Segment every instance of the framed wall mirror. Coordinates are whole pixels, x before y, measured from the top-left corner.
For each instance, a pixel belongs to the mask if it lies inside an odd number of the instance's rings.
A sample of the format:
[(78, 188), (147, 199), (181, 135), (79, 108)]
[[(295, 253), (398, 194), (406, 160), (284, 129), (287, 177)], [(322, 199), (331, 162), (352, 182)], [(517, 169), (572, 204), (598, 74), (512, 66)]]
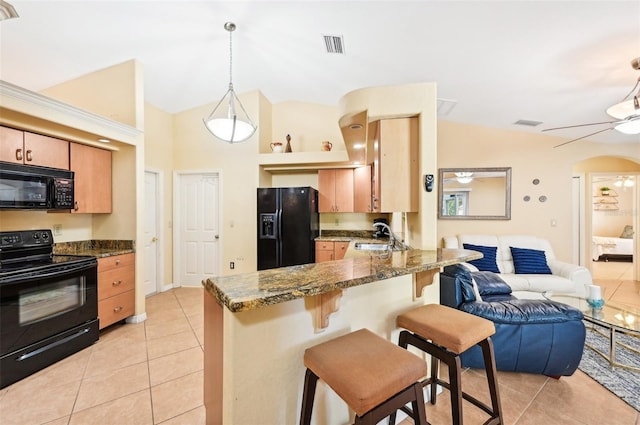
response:
[(439, 169), (438, 193), (438, 219), (487, 220), (511, 220), (511, 167), (501, 168), (445, 168)]

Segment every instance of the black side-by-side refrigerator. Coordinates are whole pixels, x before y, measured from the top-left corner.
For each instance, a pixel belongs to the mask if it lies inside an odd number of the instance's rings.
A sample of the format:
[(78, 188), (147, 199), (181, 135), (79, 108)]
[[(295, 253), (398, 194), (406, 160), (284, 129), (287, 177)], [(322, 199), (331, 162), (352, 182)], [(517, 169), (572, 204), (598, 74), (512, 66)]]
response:
[(257, 237), (258, 251), (258, 270), (297, 265), (315, 262), (315, 239), (319, 234), (318, 193), (316, 189), (309, 187), (293, 187), (289, 188), (257, 188), (257, 197), (258, 233)]

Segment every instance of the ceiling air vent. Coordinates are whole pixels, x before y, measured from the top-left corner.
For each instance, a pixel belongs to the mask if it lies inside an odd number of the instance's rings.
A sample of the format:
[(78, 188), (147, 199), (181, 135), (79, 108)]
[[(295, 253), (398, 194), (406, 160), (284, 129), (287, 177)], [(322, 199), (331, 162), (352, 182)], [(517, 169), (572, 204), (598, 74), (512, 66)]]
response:
[(541, 124), (543, 122), (530, 120), (520, 119), (513, 124), (517, 125), (521, 125), (524, 126), (535, 127)]
[(324, 41), (327, 53), (344, 54), (344, 42), (342, 36), (330, 35), (324, 35)]

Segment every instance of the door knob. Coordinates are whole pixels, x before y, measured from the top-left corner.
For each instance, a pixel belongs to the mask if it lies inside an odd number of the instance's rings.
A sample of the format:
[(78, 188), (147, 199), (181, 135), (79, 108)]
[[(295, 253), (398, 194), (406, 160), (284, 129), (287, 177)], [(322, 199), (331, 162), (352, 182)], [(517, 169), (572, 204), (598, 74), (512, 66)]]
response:
[(158, 240), (157, 237), (152, 237), (151, 242), (156, 242)]
[(215, 239), (219, 239), (219, 235), (215, 235)]

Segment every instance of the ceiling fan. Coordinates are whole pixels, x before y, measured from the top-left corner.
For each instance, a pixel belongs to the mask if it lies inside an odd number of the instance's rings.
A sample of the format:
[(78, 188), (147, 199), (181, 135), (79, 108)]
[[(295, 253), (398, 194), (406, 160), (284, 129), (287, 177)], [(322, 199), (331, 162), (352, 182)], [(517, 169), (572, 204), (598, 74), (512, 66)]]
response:
[[(603, 132), (614, 129), (625, 134), (635, 135), (640, 133), (640, 76), (633, 89), (624, 97), (622, 101), (607, 108), (606, 113), (616, 120), (558, 127), (545, 129), (541, 131), (548, 131), (598, 125), (610, 125), (608, 127), (586, 135), (560, 144), (553, 147), (559, 147)], [(640, 57), (631, 60), (631, 67), (636, 70), (640, 70)]]

